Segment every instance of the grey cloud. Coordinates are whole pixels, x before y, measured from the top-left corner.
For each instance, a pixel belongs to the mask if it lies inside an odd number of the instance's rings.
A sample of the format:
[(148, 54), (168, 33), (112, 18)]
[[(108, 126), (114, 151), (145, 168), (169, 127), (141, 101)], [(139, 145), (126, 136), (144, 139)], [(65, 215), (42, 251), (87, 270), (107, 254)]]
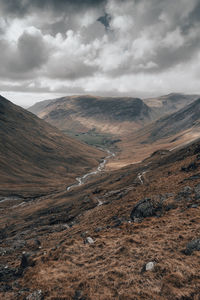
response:
[(41, 67), (41, 66), (47, 62), (49, 54), (45, 43), (43, 40), (42, 36), (38, 34), (33, 35), (25, 32), (19, 39), (18, 42), (18, 50), (20, 58), (20, 64), (17, 64), (16, 68), (22, 71), (29, 71), (33, 69)]
[(39, 34), (32, 34), (25, 32), (21, 35), (16, 45), (10, 44), (5, 40), (0, 40), (1, 64), (0, 76), (4, 78), (22, 79), (29, 78), (36, 76), (38, 70), (47, 62), (50, 52), (45, 43), (42, 36)]
[(77, 9), (86, 9), (89, 7), (93, 7), (98, 6), (105, 3), (107, 1), (103, 0), (50, 0), (29, 0), (25, 1), (21, 0), (14, 0), (16, 1), (10, 0), (1, 0), (0, 2), (0, 6), (3, 12), (8, 14), (22, 16), (29, 13), (34, 10), (38, 10), (43, 9), (51, 10), (55, 12), (62, 12), (66, 10), (71, 11), (73, 11)]
[[(28, 78), (43, 78), (50, 83), (61, 81), (64, 86), (59, 89), (65, 91), (64, 81), (77, 84), (85, 78), (85, 82), (96, 80), (96, 86), (99, 78), (116, 81), (124, 76), (154, 75), (159, 76), (179, 65), (193, 64), (200, 51), (200, 0), (194, 0), (95, 0), (59, 0), (0, 0), (0, 9), (6, 17), (10, 24), (26, 16), (25, 26), (41, 29), (33, 33), (26, 32), (21, 36), (15, 46), (3, 37), (5, 27), (0, 25), (0, 41), (1, 63), (0, 76), (6, 78), (22, 81)], [(26, 90), (38, 90), (42, 92), (42, 87), (35, 85), (35, 87), (21, 85)], [(116, 91), (113, 83), (112, 90)], [(61, 33), (62, 37), (56, 34)]]
[(51, 62), (49, 66), (47, 66), (48, 73), (45, 75), (51, 78), (65, 80), (73, 80), (83, 78), (85, 78), (93, 75), (97, 69), (95, 66), (90, 66), (86, 64), (81, 60), (77, 59), (78, 60), (74, 60), (74, 58), (66, 57), (65, 59), (64, 56), (61, 60), (60, 58), (59, 61), (55, 61)]

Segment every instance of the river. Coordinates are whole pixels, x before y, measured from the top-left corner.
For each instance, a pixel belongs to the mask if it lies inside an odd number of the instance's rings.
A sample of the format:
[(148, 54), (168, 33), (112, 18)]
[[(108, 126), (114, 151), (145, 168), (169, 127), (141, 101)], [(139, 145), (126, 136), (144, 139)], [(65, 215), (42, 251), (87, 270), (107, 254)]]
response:
[[(83, 185), (88, 177), (92, 177), (96, 175), (101, 172), (104, 168), (109, 158), (116, 156), (114, 155), (116, 154), (107, 149), (108, 157), (107, 155), (104, 159), (99, 165), (96, 170), (90, 172), (83, 175), (84, 176), (78, 177), (76, 179), (77, 183), (74, 184), (69, 186), (68, 188), (67, 186), (67, 191), (70, 191), (72, 188), (77, 187)], [(101, 150), (105, 151), (102, 149), (101, 149)]]

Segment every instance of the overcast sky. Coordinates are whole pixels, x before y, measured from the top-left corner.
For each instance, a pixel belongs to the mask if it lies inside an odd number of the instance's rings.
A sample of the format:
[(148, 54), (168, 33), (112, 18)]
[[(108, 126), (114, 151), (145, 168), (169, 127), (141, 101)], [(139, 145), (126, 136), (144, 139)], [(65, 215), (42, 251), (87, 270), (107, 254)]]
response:
[(4, 96), (21, 105), (28, 106), (37, 101), (72, 94), (125, 95), (143, 97), (165, 94), (172, 92), (200, 93), (200, 0), (60, 0), (0, 0), (0, 93)]

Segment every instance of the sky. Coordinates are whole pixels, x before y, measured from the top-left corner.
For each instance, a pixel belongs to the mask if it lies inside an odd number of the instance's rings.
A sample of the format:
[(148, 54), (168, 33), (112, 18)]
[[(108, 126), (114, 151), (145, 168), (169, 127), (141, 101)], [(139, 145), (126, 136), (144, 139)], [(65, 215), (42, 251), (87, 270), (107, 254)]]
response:
[(190, 94), (200, 94), (200, 0), (78, 0), (0, 0), (0, 94), (18, 104), (27, 107), (38, 101), (46, 99), (51, 99), (65, 95), (90, 94), (106, 96), (130, 96), (143, 98), (167, 94), (173, 92), (180, 92)]

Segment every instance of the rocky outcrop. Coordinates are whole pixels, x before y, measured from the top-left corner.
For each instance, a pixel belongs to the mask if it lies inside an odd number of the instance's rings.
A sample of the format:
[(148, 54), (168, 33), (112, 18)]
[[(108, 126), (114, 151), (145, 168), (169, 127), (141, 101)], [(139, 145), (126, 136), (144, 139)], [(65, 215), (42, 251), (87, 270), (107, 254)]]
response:
[(130, 216), (132, 220), (142, 219), (148, 217), (155, 216), (161, 213), (162, 209), (162, 202), (160, 201), (153, 201), (153, 200), (149, 198), (145, 198), (137, 203), (134, 207), (132, 211)]

